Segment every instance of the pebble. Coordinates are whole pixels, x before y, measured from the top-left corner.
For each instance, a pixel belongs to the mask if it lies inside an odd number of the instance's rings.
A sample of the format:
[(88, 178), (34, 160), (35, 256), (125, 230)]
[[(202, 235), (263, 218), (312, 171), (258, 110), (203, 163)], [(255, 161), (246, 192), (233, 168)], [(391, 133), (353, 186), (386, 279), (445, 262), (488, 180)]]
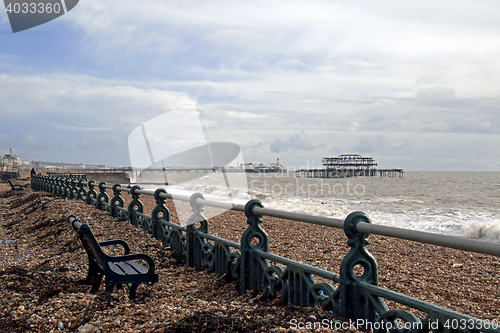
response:
[(86, 323), (86, 324), (79, 327), (77, 331), (79, 333), (89, 333), (93, 331), (95, 329), (94, 326), (88, 323)]

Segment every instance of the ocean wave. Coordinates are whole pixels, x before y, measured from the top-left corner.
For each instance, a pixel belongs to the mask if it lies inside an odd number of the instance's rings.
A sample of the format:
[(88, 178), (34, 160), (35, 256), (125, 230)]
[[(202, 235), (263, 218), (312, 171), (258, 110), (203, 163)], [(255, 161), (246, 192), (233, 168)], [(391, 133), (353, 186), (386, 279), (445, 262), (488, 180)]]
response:
[(495, 219), (497, 220), (493, 220), (486, 222), (479, 222), (467, 224), (463, 225), (462, 227), (465, 237), (474, 239), (500, 241), (500, 219)]
[[(306, 214), (338, 218), (344, 218), (354, 211), (363, 211), (370, 217), (372, 223), (402, 228), (485, 240), (500, 241), (500, 223), (499, 216), (494, 213), (496, 207), (481, 197), (471, 197), (465, 200), (463, 191), (442, 190), (440, 187), (431, 191), (427, 185), (410, 192), (406, 195), (401, 195), (402, 191), (392, 187), (388, 187), (382, 191), (380, 184), (376, 189), (380, 191), (375, 196), (368, 193), (363, 197), (338, 197), (331, 196), (311, 197), (295, 193), (277, 195), (269, 191), (232, 187), (228, 189), (220, 180), (208, 175), (192, 182), (166, 186), (167, 190), (179, 190), (193, 192), (199, 192), (218, 200), (224, 201), (231, 200), (239, 204), (244, 204), (251, 199), (258, 199), (263, 203), (264, 207), (269, 208)], [(283, 180), (275, 179), (276, 184)], [(272, 188), (272, 181), (268, 188)]]

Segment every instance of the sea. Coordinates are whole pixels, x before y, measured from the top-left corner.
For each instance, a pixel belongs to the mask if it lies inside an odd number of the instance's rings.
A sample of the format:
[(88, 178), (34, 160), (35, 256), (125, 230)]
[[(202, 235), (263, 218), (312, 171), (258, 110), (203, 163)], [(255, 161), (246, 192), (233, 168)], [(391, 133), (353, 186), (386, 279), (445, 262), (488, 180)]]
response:
[[(319, 178), (296, 178), (293, 172), (284, 173), (238, 174), (226, 174), (225, 178), (217, 173), (208, 173), (200, 175), (189, 174), (169, 176), (169, 186), (163, 186), (169, 193), (181, 192), (185, 193), (200, 192), (209, 198), (224, 201), (231, 197), (233, 201), (243, 204), (250, 199), (258, 199), (263, 203), (264, 207), (295, 212), (343, 219), (352, 212), (359, 211), (366, 213), (373, 223), (377, 224), (449, 235), (463, 236), (468, 238), (500, 242), (500, 172), (408, 172), (404, 172), (404, 177), (356, 177), (323, 179)], [(157, 184), (140, 184), (147, 188), (159, 188)]]

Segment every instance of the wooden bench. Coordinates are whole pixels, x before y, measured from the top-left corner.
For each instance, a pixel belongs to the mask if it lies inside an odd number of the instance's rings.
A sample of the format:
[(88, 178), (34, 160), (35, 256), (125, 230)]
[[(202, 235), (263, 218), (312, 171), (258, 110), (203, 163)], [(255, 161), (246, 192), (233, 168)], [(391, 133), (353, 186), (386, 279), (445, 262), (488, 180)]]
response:
[(23, 190), (23, 186), (21, 185), (16, 185), (12, 183), (11, 179), (8, 179), (8, 182), (12, 190)]
[[(78, 234), (82, 244), (88, 256), (89, 264), (88, 274), (84, 283), (89, 285), (92, 284), (91, 292), (98, 292), (103, 275), (105, 276), (106, 292), (111, 293), (116, 285), (131, 284), (129, 295), (129, 299), (135, 299), (137, 287), (142, 283), (151, 286), (158, 281), (158, 275), (154, 273), (155, 267), (153, 259), (148, 255), (143, 253), (135, 254), (130, 254), (130, 249), (128, 245), (125, 241), (120, 239), (97, 242), (89, 226), (83, 222), (83, 224), (73, 215), (69, 215), (68, 220), (74, 229)], [(111, 245), (121, 245), (124, 250), (124, 254), (119, 256), (110, 256), (103, 252), (102, 247)], [(146, 267), (137, 260), (146, 262), (148, 267)]]

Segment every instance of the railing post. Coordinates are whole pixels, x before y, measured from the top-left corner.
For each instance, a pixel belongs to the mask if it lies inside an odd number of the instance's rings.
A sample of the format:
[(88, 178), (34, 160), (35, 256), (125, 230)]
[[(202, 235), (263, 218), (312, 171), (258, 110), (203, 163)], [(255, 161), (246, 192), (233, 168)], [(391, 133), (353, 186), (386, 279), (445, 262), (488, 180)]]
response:
[(47, 176), (46, 185), (46, 187), (45, 192), (49, 192), (49, 193), (51, 192), (50, 188), (51, 190), (51, 176)]
[(53, 179), (53, 193), (57, 195), (58, 195), (58, 193), (59, 187), (58, 189), (59, 183), (59, 177), (54, 176)]
[(67, 177), (63, 177), (65, 178), (62, 178), (62, 183), (61, 194), (63, 198), (65, 198), (69, 196), (70, 190), (71, 188)]
[(47, 181), (47, 192), (52, 193), (53, 181), (52, 183), (53, 177), (54, 176), (48, 176)]
[(141, 218), (140, 220), (136, 213), (142, 213), (144, 212), (144, 208), (143, 204), (140, 200), (140, 194), (135, 192), (140, 189), (140, 187), (136, 185), (131, 188), (130, 193), (132, 197), (132, 199), (128, 206), (128, 219), (129, 221), (132, 225), (141, 227), (140, 222)]
[(70, 177), (66, 177), (66, 190), (65, 188), (66, 193), (66, 197), (70, 199), (72, 198), (72, 191), (73, 185), (72, 180), (74, 180)]
[(344, 220), (344, 231), (348, 239), (348, 245), (352, 248), (342, 260), (340, 268), (340, 311), (339, 315), (344, 318), (354, 320), (361, 319), (365, 322), (373, 323), (377, 321), (376, 309), (370, 301), (370, 295), (364, 293), (358, 286), (359, 282), (368, 283), (374, 285), (378, 285), (378, 269), (376, 261), (366, 247), (368, 243), (368, 234), (362, 234), (358, 232), (356, 227), (359, 222), (371, 223), (370, 219), (363, 212), (353, 212)]
[(76, 178), (70, 178), (71, 190), (70, 195), (70, 199), (77, 199), (78, 192), (77, 183), (76, 184), (77, 180)]
[(106, 182), (102, 182), (104, 181), (100, 182), (98, 186), (100, 190), (100, 192), (97, 197), (96, 203), (96, 207), (101, 210), (104, 210), (104, 207), (103, 202), (108, 203), (109, 201), (109, 197), (107, 193), (106, 194), (106, 190), (104, 187), (106, 184)]
[[(190, 198), (190, 205), (191, 205), (193, 214), (190, 217), (187, 222), (186, 233), (186, 267), (194, 267), (201, 268), (202, 264), (201, 260), (202, 256), (203, 244), (197, 241), (196, 234), (197, 232), (201, 232), (208, 233), (208, 223), (207, 219), (203, 214), (203, 205), (198, 204), (196, 201), (199, 199), (203, 199), (203, 195), (200, 193), (194, 193)], [(199, 227), (195, 227), (197, 223), (201, 223)]]
[(252, 212), (254, 207), (263, 207), (259, 200), (250, 200), (245, 206), (245, 214), (247, 218), (248, 227), (241, 237), (241, 256), (240, 291), (242, 295), (248, 290), (262, 290), (264, 271), (268, 261), (260, 258), (255, 252), (255, 250), (260, 250), (265, 252), (269, 252), (269, 241), (268, 236), (264, 229), (261, 227), (262, 219), (262, 215), (256, 215)]
[(49, 192), (50, 184), (50, 176), (45, 176), (44, 189), (45, 192)]
[(78, 182), (78, 187), (77, 196), (77, 200), (86, 200), (86, 195), (87, 193), (85, 189), (84, 190), (83, 179), (80, 179)]
[(45, 191), (45, 187), (46, 179), (47, 176), (42, 176), (42, 179), (40, 185), (40, 189), (41, 191)]
[(160, 194), (167, 192), (163, 189), (159, 188), (154, 192), (154, 197), (156, 201), (156, 205), (151, 214), (152, 219), (152, 223), (151, 227), (152, 229), (150, 232), (154, 238), (162, 240), (160, 237), (164, 232), (163, 228), (161, 225), (161, 220), (165, 221), (170, 222), (170, 213), (166, 205), (166, 199), (161, 197), (160, 198)]
[(88, 188), (87, 194), (86, 203), (90, 205), (94, 205), (94, 200), (96, 199), (97, 195), (94, 188), (95, 188), (96, 184), (94, 180), (90, 180), (92, 181), (88, 181), (88, 185), (89, 189)]
[(160, 194), (167, 192), (162, 189), (157, 189), (155, 192), (155, 197), (157, 204), (152, 214), (152, 220), (155, 236), (155, 238), (159, 239), (165, 247), (169, 248), (173, 251), (185, 256), (185, 246), (186, 244), (185, 227), (177, 227), (169, 226), (166, 222), (170, 222), (170, 213), (165, 204), (165, 199), (160, 197)]
[(66, 192), (67, 184), (67, 178), (65, 177), (61, 177), (60, 182), (60, 195), (64, 198), (68, 197), (67, 196), (67, 190)]
[(56, 192), (56, 177), (51, 175), (50, 180), (49, 192), (55, 194)]
[(46, 176), (46, 183), (45, 190), (46, 192), (50, 192), (50, 177), (52, 176)]
[[(122, 185), (117, 183), (118, 184), (114, 184), (112, 188), (114, 196), (111, 200), (111, 212), (110, 212), (113, 217), (119, 217), (119, 212), (120, 212), (118, 208), (116, 207), (124, 207), (124, 201), (122, 197), (121, 196), (121, 192), (116, 189)], [(124, 220), (125, 219), (121, 216), (120, 220)]]
[(52, 179), (52, 192), (53, 194), (57, 194), (58, 179), (57, 178), (59, 177), (53, 176)]
[(62, 184), (61, 177), (57, 177), (56, 180), (56, 185), (55, 194), (57, 195), (61, 195), (61, 186)]

